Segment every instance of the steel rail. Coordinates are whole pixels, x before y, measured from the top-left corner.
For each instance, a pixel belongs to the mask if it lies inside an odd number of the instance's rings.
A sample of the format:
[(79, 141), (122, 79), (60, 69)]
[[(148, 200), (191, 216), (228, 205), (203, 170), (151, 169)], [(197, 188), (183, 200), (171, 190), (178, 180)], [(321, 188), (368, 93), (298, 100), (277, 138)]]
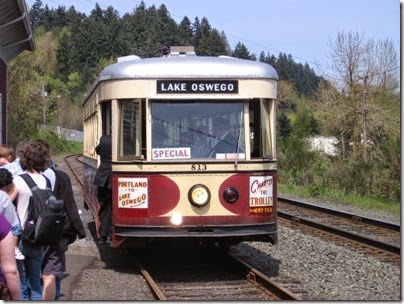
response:
[(230, 254), (227, 255), (232, 258), (234, 263), (237, 263), (237, 266), (242, 268), (246, 273), (246, 279), (251, 282), (256, 283), (263, 287), (265, 289), (269, 291), (281, 300), (294, 300), (301, 301), (302, 299), (301, 297), (288, 290), (282, 286), (272, 279), (268, 277), (259, 271), (238, 258)]
[(301, 224), (307, 226), (336, 235), (343, 237), (349, 240), (364, 244), (392, 254), (399, 255), (401, 251), (400, 247), (395, 246), (381, 241), (376, 240), (357, 234), (353, 233), (330, 226), (326, 225), (306, 219), (305, 218), (283, 212), (279, 211), (277, 213), (279, 217), (280, 217), (293, 222), (297, 224)]
[(350, 219), (356, 222), (359, 222), (370, 225), (387, 229), (398, 232), (401, 231), (400, 225), (388, 222), (378, 220), (366, 217), (359, 216), (355, 214), (350, 213), (315, 205), (299, 201), (278, 196), (276, 201), (283, 203), (296, 206), (301, 207), (312, 210), (317, 211), (347, 219)]

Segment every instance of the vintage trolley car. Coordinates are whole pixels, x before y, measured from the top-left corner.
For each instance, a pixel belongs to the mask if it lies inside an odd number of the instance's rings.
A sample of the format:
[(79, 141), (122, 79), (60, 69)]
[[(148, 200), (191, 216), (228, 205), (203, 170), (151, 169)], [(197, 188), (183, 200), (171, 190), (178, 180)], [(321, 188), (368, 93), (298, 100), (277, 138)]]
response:
[(134, 246), (158, 239), (192, 239), (207, 243), (230, 244), (242, 241), (254, 241), (277, 242), (276, 190), (277, 178), (276, 139), (276, 102), (278, 75), (273, 67), (264, 63), (225, 56), (211, 57), (196, 56), (192, 47), (171, 47), (171, 52), (161, 57), (142, 59), (134, 55), (120, 58), (118, 62), (107, 67), (101, 72), (82, 104), (84, 121), (84, 201), (94, 216), (97, 228), (99, 224), (98, 215), (97, 187), (93, 183), (95, 173), (99, 164), (99, 157), (94, 150), (101, 136), (109, 133), (112, 137), (112, 247)]

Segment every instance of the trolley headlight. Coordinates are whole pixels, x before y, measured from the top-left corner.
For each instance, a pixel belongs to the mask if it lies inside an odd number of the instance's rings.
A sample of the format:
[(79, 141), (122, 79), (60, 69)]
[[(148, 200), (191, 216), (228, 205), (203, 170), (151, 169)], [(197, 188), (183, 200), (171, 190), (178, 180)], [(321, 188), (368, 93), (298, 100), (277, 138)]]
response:
[(210, 192), (208, 188), (204, 185), (200, 184), (193, 186), (190, 190), (188, 194), (188, 198), (192, 205), (197, 206), (195, 207), (200, 207), (204, 206), (209, 203), (210, 199)]
[(174, 213), (171, 218), (171, 223), (177, 226), (182, 224), (182, 215), (179, 213)]
[(239, 197), (239, 193), (238, 190), (232, 187), (225, 189), (223, 193), (223, 197), (226, 202), (231, 204), (237, 202)]

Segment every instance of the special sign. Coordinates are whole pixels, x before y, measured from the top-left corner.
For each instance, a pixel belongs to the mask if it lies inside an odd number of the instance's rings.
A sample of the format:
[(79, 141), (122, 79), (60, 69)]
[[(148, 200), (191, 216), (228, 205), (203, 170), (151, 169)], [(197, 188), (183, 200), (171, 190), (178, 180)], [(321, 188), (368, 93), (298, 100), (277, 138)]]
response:
[(238, 94), (238, 80), (174, 80), (157, 80), (157, 93), (162, 94), (185, 93), (202, 93), (225, 94)]
[(191, 149), (188, 147), (183, 147), (181, 148), (160, 148), (152, 149), (152, 156), (153, 160), (158, 160), (177, 159), (190, 159), (191, 157)]
[(269, 214), (273, 212), (273, 176), (250, 176), (250, 190), (249, 196), (250, 202), (249, 200), (250, 212), (251, 214), (264, 215)]
[(147, 178), (123, 178), (121, 176), (118, 180), (118, 208), (139, 208), (144, 209), (148, 208), (148, 182)]

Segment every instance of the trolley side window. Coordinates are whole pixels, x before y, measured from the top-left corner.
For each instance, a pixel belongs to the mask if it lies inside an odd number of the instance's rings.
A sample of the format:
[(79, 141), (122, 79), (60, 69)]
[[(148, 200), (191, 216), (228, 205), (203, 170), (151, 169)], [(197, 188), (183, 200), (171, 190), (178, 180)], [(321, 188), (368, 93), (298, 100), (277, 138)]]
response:
[(263, 157), (266, 158), (273, 158), (272, 143), (272, 126), (270, 118), (271, 118), (271, 110), (270, 103), (266, 100), (261, 100), (260, 102), (261, 114), (261, 119), (260, 119), (262, 126), (261, 124), (262, 132), (261, 139), (262, 137)]
[(141, 125), (141, 104), (140, 100), (120, 100), (121, 117), (120, 122), (121, 122), (120, 126), (119, 155), (120, 159), (125, 158), (141, 157), (142, 134)]
[(111, 133), (111, 103), (110, 101), (101, 104), (102, 125), (102, 134), (105, 135), (105, 134), (110, 135)]
[(275, 157), (274, 152), (274, 138), (273, 140), (274, 132), (274, 123), (275, 115), (273, 107), (273, 102), (266, 99), (259, 100), (255, 99), (250, 102), (249, 111), (250, 132), (250, 136), (251, 158), (269, 158), (271, 159)]

